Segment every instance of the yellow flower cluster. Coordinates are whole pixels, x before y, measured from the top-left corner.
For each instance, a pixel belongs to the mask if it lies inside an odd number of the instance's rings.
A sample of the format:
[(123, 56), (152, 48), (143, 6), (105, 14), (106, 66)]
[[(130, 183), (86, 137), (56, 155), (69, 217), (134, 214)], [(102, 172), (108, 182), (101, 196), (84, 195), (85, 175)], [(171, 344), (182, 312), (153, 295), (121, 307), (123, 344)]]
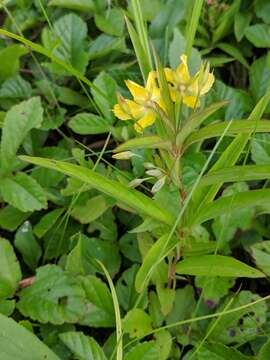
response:
[[(149, 73), (145, 88), (130, 80), (125, 82), (133, 98), (133, 100), (126, 99), (121, 96), (118, 96), (118, 104), (115, 105), (113, 111), (116, 117), (122, 120), (128, 120), (133, 119), (135, 122), (134, 127), (137, 132), (142, 132), (144, 128), (151, 126), (159, 115), (156, 107), (159, 107), (166, 112), (165, 107), (157, 81), (157, 73), (153, 71)], [(181, 55), (181, 62), (175, 70), (166, 67), (164, 70), (167, 82), (169, 87), (171, 100), (176, 103), (183, 102), (185, 105), (194, 109), (200, 105), (200, 97), (208, 92), (214, 83), (214, 76), (210, 71), (209, 64), (202, 65), (199, 71), (192, 77), (190, 75), (187, 63), (187, 59), (186, 55)]]

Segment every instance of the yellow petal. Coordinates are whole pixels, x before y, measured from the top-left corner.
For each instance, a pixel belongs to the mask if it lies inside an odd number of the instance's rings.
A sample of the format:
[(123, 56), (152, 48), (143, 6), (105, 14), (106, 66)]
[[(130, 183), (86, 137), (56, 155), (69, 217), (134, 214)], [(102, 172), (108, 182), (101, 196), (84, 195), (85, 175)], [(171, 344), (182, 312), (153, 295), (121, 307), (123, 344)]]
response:
[(156, 79), (157, 76), (155, 71), (151, 71), (148, 75), (146, 86), (146, 89), (150, 92), (154, 91), (152, 90), (156, 88), (157, 88)]
[(155, 121), (156, 116), (154, 112), (150, 111), (148, 111), (139, 121), (138, 120), (134, 126), (134, 127), (136, 131), (141, 133), (142, 132), (144, 128), (151, 126)]
[(122, 120), (128, 120), (132, 118), (132, 116), (124, 111), (123, 112), (123, 107), (122, 107), (118, 104), (116, 104), (113, 109), (113, 112), (116, 117)]
[(199, 106), (200, 104), (198, 96), (183, 96), (183, 103), (189, 107), (193, 108), (194, 110), (194, 108)]
[(184, 53), (180, 58), (182, 62), (177, 68), (176, 71), (177, 76), (181, 83), (188, 83), (190, 80), (190, 76), (187, 63), (187, 57)]
[(172, 69), (170, 68), (164, 68), (164, 71), (166, 79), (168, 82), (172, 83), (176, 82), (174, 80), (174, 73)]
[(135, 100), (137, 99), (146, 100), (148, 97), (148, 92), (145, 88), (130, 80), (126, 80), (125, 82), (130, 92)]
[(132, 116), (132, 117), (137, 118), (141, 117), (145, 112), (145, 108), (141, 105), (131, 100), (127, 100)]
[(215, 78), (213, 74), (214, 73), (209, 73), (206, 80), (202, 86), (202, 88), (200, 90), (200, 95), (203, 95), (207, 93), (211, 88), (212, 87), (215, 80)]

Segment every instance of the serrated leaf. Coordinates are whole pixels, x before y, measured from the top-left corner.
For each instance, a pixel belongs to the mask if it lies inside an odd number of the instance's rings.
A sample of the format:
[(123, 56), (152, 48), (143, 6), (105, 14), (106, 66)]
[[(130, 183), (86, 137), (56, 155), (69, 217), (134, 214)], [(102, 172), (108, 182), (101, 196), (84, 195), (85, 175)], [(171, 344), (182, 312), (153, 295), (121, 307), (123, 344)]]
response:
[(20, 103), (14, 106), (7, 112), (2, 130), (1, 147), (0, 156), (1, 154), (1, 169), (6, 172), (11, 170), (15, 159), (16, 153), (19, 147), (25, 138), (28, 132), (33, 128), (37, 128), (41, 125), (43, 118), (43, 111), (39, 97), (35, 97)]
[(86, 295), (87, 305), (87, 312), (80, 321), (80, 324), (93, 327), (115, 327), (115, 317), (113, 304), (112, 297), (108, 288), (101, 280), (94, 276), (89, 275), (89, 276), (82, 278), (82, 285)]
[(19, 251), (22, 255), (24, 262), (31, 268), (29, 269), (35, 270), (42, 253), (41, 248), (39, 244), (35, 238), (33, 234), (31, 223), (27, 220), (17, 231), (15, 237), (15, 243), (14, 241), (15, 246)]
[(94, 114), (86, 113), (80, 113), (71, 118), (71, 119), (68, 124), (68, 125), (75, 133), (83, 135), (100, 134), (105, 133), (110, 131), (110, 123), (103, 117)]
[(256, 47), (261, 48), (266, 48), (270, 47), (270, 25), (266, 24), (256, 24), (248, 27), (245, 31), (245, 35), (248, 40)]
[(79, 360), (105, 360), (107, 359), (102, 349), (94, 339), (85, 335), (81, 332), (65, 332), (58, 335), (61, 340)]
[(23, 360), (36, 359), (57, 360), (61, 359), (53, 352), (32, 333), (23, 326), (18, 324), (12, 319), (0, 314), (0, 327), (2, 330), (0, 333), (0, 355), (1, 359), (6, 360), (11, 360), (18, 359)]
[(20, 75), (16, 75), (16, 76), (10, 78), (3, 82), (0, 89), (0, 98), (19, 99), (24, 99), (29, 98), (30, 95), (31, 97), (32, 92), (32, 88), (30, 83), (23, 79)]
[[(85, 50), (85, 41), (87, 34), (87, 28), (86, 24), (81, 17), (73, 13), (71, 13), (61, 17), (54, 23), (53, 28), (54, 30), (52, 34), (48, 29), (43, 30), (42, 38), (45, 46), (48, 50), (52, 51), (54, 55), (84, 74), (89, 60), (89, 56)], [(58, 73), (62, 74), (66, 74), (57, 64), (51, 64), (51, 68)]]
[(158, 205), (152, 200), (143, 194), (133, 189), (130, 189), (116, 181), (107, 179), (107, 178), (89, 169), (84, 168), (80, 166), (58, 161), (54, 161), (49, 159), (37, 158), (25, 156), (19, 157), (23, 160), (59, 171), (71, 176), (91, 185), (101, 191), (127, 205), (135, 210), (139, 213), (152, 217), (162, 222), (169, 224), (173, 224), (173, 219), (172, 215)]
[(17, 208), (23, 212), (38, 210), (42, 209), (47, 207), (47, 200), (46, 195), (44, 191), (40, 185), (32, 178), (24, 173), (20, 172), (14, 176), (5, 178), (0, 180), (0, 191), (4, 200), (5, 201), (16, 208)]
[(249, 88), (252, 93), (252, 94), (257, 101), (267, 92), (269, 86), (270, 70), (270, 66), (269, 57), (267, 56), (262, 56), (254, 61), (251, 66), (250, 68), (249, 77)]
[(240, 261), (228, 256), (216, 255), (204, 255), (191, 257), (183, 260), (179, 262), (176, 266), (176, 273), (186, 275), (205, 276), (237, 277), (260, 278), (265, 276), (263, 273), (256, 269), (251, 267)]
[(0, 237), (0, 298), (7, 298), (13, 295), (17, 289), (18, 283), (21, 279), (21, 271), (20, 266), (15, 254), (12, 246), (9, 241), (5, 239)]
[(121, 36), (123, 33), (125, 23), (123, 13), (121, 9), (115, 8), (110, 9), (110, 7), (103, 15), (95, 13), (95, 21), (96, 25), (101, 31), (114, 36)]
[(38, 269), (35, 281), (31, 286), (23, 289), (20, 293), (20, 299), (17, 305), (18, 310), (25, 316), (43, 323), (49, 322), (53, 324), (74, 323), (79, 321), (87, 311), (87, 302), (85, 297), (85, 293), (82, 287), (70, 273), (65, 272), (59, 267), (55, 265), (46, 265)]
[(135, 346), (128, 352), (125, 358), (125, 360), (139, 360), (137, 359), (144, 360), (155, 360), (159, 359), (159, 355), (158, 350), (154, 341), (150, 341), (148, 342), (142, 343)]

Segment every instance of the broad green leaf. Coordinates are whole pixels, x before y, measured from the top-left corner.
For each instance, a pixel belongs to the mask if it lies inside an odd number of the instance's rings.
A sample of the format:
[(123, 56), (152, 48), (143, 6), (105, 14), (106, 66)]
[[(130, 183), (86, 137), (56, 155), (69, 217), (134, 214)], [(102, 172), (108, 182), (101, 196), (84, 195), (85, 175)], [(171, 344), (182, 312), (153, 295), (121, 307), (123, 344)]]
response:
[(228, 347), (222, 344), (218, 343), (213, 343), (207, 344), (206, 342), (198, 352), (198, 360), (205, 360), (209, 359), (214, 360), (254, 360), (253, 356), (248, 356), (243, 354), (237, 350), (232, 347)]
[(0, 89), (0, 98), (17, 99), (28, 99), (32, 94), (32, 88), (30, 84), (30, 83), (23, 79), (20, 75), (16, 75), (4, 81)]
[(146, 335), (150, 332), (152, 331), (152, 325), (151, 327), (152, 319), (147, 313), (140, 309), (136, 308), (134, 308), (127, 313), (123, 320), (123, 327), (124, 333), (128, 333), (131, 338), (138, 338), (142, 337)]
[(114, 36), (120, 36), (123, 34), (125, 22), (122, 10), (118, 8), (114, 8), (110, 9), (110, 7), (106, 12), (101, 15), (102, 14), (95, 14), (95, 21), (96, 25), (101, 31)]
[(195, 217), (191, 220), (190, 224), (200, 224), (206, 221), (227, 213), (230, 213), (230, 211), (235, 211), (240, 210), (243, 208), (249, 208), (257, 206), (261, 206), (269, 204), (270, 198), (270, 189), (260, 189), (258, 190), (254, 190), (241, 192), (230, 196), (223, 197), (204, 205), (204, 209), (200, 209)]
[(256, 24), (248, 27), (245, 31), (245, 35), (248, 40), (256, 47), (261, 48), (269, 48), (270, 46), (270, 25), (264, 24)]
[(256, 264), (256, 266), (260, 269), (268, 276), (270, 276), (270, 240), (265, 240), (267, 241), (258, 242), (251, 246), (249, 250), (251, 254), (252, 258)]
[(41, 248), (39, 244), (35, 238), (33, 234), (32, 227), (29, 221), (26, 221), (16, 232), (14, 245), (22, 255), (24, 261), (33, 271), (36, 269), (37, 265), (42, 253)]
[(0, 299), (0, 312), (2, 315), (9, 316), (13, 313), (15, 309), (16, 302), (13, 298), (13, 300)]
[(101, 271), (101, 270), (96, 261), (97, 259), (103, 263), (105, 263), (108, 269), (109, 273), (113, 276), (118, 272), (120, 266), (121, 260), (117, 244), (111, 241), (105, 241), (101, 239), (93, 238), (89, 238), (82, 234), (78, 234), (78, 241), (76, 245), (69, 254), (67, 258), (67, 269), (71, 272), (75, 274), (93, 274)]
[(253, 136), (251, 140), (251, 155), (252, 159), (256, 164), (261, 165), (270, 165), (270, 134), (258, 134), (254, 136)]
[(109, 205), (106, 200), (106, 198), (102, 195), (98, 195), (89, 199), (88, 199), (86, 203), (79, 205), (79, 204), (74, 206), (71, 212), (71, 216), (81, 223), (83, 224), (87, 224), (97, 219), (108, 209)]
[(154, 270), (159, 263), (163, 260), (173, 247), (177, 244), (178, 241), (179, 240), (173, 237), (168, 242), (168, 234), (165, 234), (158, 239), (150, 249), (145, 256), (142, 264), (136, 276), (135, 287), (138, 292), (142, 292), (144, 290), (148, 283)]
[(165, 330), (164, 330), (155, 334), (156, 344), (158, 351), (160, 360), (165, 360), (169, 359), (169, 356), (171, 351), (173, 339), (172, 336), (169, 331)]
[(58, 335), (61, 340), (70, 350), (76, 357), (76, 359), (81, 360), (105, 360), (107, 359), (102, 349), (94, 339), (85, 335), (81, 332), (65, 332)]
[(91, 42), (88, 51), (88, 55), (90, 60), (94, 60), (102, 58), (107, 58), (105, 57), (111, 55), (114, 53), (125, 53), (126, 51), (125, 37), (116, 37), (104, 34), (101, 34)]
[(244, 36), (246, 28), (248, 27), (252, 18), (252, 13), (248, 11), (247, 12), (241, 11), (236, 13), (234, 21), (234, 31), (237, 41), (240, 42)]
[[(116, 285), (116, 290), (118, 298), (119, 303), (125, 311), (132, 309), (138, 299), (139, 294), (136, 291), (135, 286), (135, 282), (136, 274), (138, 270), (139, 266), (135, 264), (131, 267), (123, 272)], [(147, 292), (145, 291), (142, 295), (139, 304), (137, 304), (137, 307), (145, 308), (148, 302), (147, 297)]]
[(151, 148), (155, 149), (156, 148), (164, 149), (168, 149), (170, 146), (169, 142), (164, 140), (158, 136), (152, 135), (154, 136), (144, 136), (136, 138), (131, 139), (121, 144), (114, 149), (114, 152), (119, 152), (127, 150), (138, 149), (143, 148), (141, 149)]
[(12, 231), (16, 230), (18, 226), (19, 226), (29, 217), (31, 213), (29, 212), (23, 212), (9, 205), (8, 205), (1, 209), (0, 210), (0, 227), (3, 229), (7, 230)]
[[(97, 5), (95, 4), (96, 2), (92, 0), (50, 0), (49, 2), (49, 6), (53, 6), (58, 7), (81, 11), (89, 12), (95, 11)], [(101, 3), (102, 3), (102, 1), (98, 2)], [(103, 2), (104, 4), (106, 3), (104, 2)]]
[[(86, 24), (81, 17), (73, 13), (70, 13), (59, 18), (53, 25), (53, 32), (46, 28), (43, 30), (42, 39), (45, 48), (52, 52), (57, 57), (84, 74), (89, 60), (89, 57), (85, 49), (85, 41), (87, 34), (87, 28)], [(62, 75), (66, 74), (59, 65), (53, 64), (49, 67), (54, 71)]]
[(246, 343), (252, 339), (257, 339), (266, 321), (267, 315), (267, 305), (266, 301), (262, 301), (259, 303), (240, 309), (245, 305), (258, 300), (262, 300), (260, 296), (250, 291), (241, 291), (237, 294), (233, 294), (227, 297), (225, 301), (216, 310), (216, 312), (221, 312), (229, 308), (231, 310), (237, 308), (241, 308), (237, 311), (230, 314), (222, 314), (217, 322), (215, 318), (210, 322), (206, 331), (209, 332), (208, 338), (210, 341), (219, 342), (226, 345), (227, 344)]
[(47, 232), (49, 230), (53, 227), (59, 218), (63, 213), (65, 209), (63, 208), (57, 208), (47, 213), (42, 217), (41, 217), (39, 221), (34, 227), (34, 233), (38, 238), (42, 238)]
[(135, 190), (128, 188), (116, 181), (107, 179), (107, 178), (91, 170), (75, 165), (63, 162), (47, 159), (30, 157), (26, 156), (21, 156), (20, 158), (25, 161), (59, 171), (78, 179), (111, 196), (122, 202), (135, 210), (140, 214), (147, 215), (167, 224), (173, 224), (173, 217), (165, 210), (164, 210), (152, 200), (143, 194)]
[(268, 360), (270, 356), (270, 340), (269, 338), (261, 348), (258, 355), (257, 360)]
[(248, 63), (242, 54), (240, 50), (236, 47), (230, 44), (226, 43), (220, 43), (216, 46), (219, 48), (223, 51), (229, 55), (233, 57), (237, 60), (245, 67), (248, 69), (249, 69), (249, 65)]
[[(227, 132), (226, 131), (226, 136), (235, 136), (242, 133), (248, 134), (252, 132), (256, 133), (265, 132), (270, 132), (270, 121), (266, 120), (260, 120), (259, 122), (255, 121), (250, 121), (244, 120), (233, 120)], [(196, 142), (215, 137), (221, 136), (228, 125), (228, 122), (221, 122), (219, 123), (211, 124), (204, 127), (191, 134), (186, 140), (184, 144), (185, 148)]]
[(0, 335), (0, 355), (1, 359), (6, 360), (12, 360), (16, 359), (25, 360), (33, 359), (60, 360), (58, 356), (52, 351), (32, 333), (23, 326), (18, 324), (12, 319), (0, 314), (0, 328), (2, 329)]
[[(252, 94), (257, 101), (266, 93), (270, 83), (270, 59), (269, 55), (267, 56), (263, 56), (255, 60), (252, 64), (250, 68), (249, 77), (249, 88), (252, 93)], [(269, 105), (267, 111), (269, 112)]]
[(100, 134), (105, 133), (110, 131), (110, 127), (111, 127), (110, 123), (103, 117), (96, 115), (88, 113), (80, 113), (71, 118), (71, 119), (68, 124), (69, 127), (76, 133), (83, 135)]
[(79, 321), (86, 312), (87, 309), (85, 293), (82, 287), (70, 273), (65, 272), (59, 267), (55, 265), (46, 265), (38, 269), (34, 283), (20, 292), (20, 299), (17, 305), (18, 310), (25, 316), (29, 317), (34, 320), (43, 323), (61, 324), (66, 323), (75, 323)]
[(256, 16), (262, 19), (263, 21), (264, 22), (269, 24), (270, 22), (268, 15), (270, 11), (270, 4), (268, 1), (262, 0), (257, 0), (255, 3), (255, 10)]
[(2, 130), (1, 147), (1, 169), (6, 172), (11, 171), (15, 159), (16, 153), (27, 134), (31, 129), (40, 127), (43, 119), (43, 111), (39, 97), (35, 97), (25, 101), (24, 101), (14, 106), (7, 112)]
[(191, 257), (183, 260), (179, 262), (176, 266), (176, 273), (184, 275), (207, 276), (236, 277), (242, 277), (255, 278), (266, 277), (263, 273), (249, 266), (242, 262), (231, 257), (219, 255), (204, 255), (197, 257)]
[[(246, 181), (257, 180), (261, 180), (270, 178), (270, 166), (243, 165), (245, 166), (235, 166), (214, 171), (203, 176), (200, 182), (200, 186), (206, 186), (218, 183)], [(270, 156), (269, 159), (270, 161)]]
[(21, 270), (19, 264), (12, 246), (9, 241), (5, 239), (0, 237), (0, 298), (4, 298), (11, 297), (15, 292), (17, 288), (18, 283), (21, 279)]
[(226, 277), (212, 276), (214, 277), (202, 276), (196, 276), (195, 280), (196, 288), (198, 288), (202, 290), (201, 296), (202, 296), (205, 302), (210, 301), (214, 305), (215, 305), (219, 302), (221, 298), (228, 294), (229, 290), (229, 289), (233, 287), (235, 282), (234, 278)]
[(154, 341), (151, 341), (147, 342), (138, 344), (135, 346), (129, 351), (125, 357), (125, 360), (139, 360), (137, 359), (144, 360), (155, 360), (159, 359), (159, 354), (158, 349), (155, 342)]
[[(187, 285), (180, 289), (176, 289), (175, 298), (175, 299), (172, 311), (167, 315), (166, 320), (166, 324), (171, 324), (181, 320), (188, 319), (192, 317), (192, 313), (194, 312), (196, 307), (196, 303), (194, 289), (191, 285)], [(178, 326), (177, 331), (181, 330)]]
[(90, 275), (82, 278), (81, 282), (86, 295), (87, 310), (84, 316), (79, 321), (80, 324), (92, 327), (115, 327), (115, 317), (113, 304), (112, 297), (108, 288), (100, 279), (94, 276)]
[(15, 176), (9, 177), (4, 178), (0, 180), (0, 192), (4, 200), (11, 205), (23, 212), (38, 210), (42, 209), (47, 207), (47, 200), (45, 192), (42, 188), (34, 179), (22, 172), (18, 172)]
[(1, 65), (0, 74), (0, 78), (1, 80), (6, 79), (15, 75), (18, 73), (20, 65), (19, 61), (21, 56), (25, 55), (28, 52), (26, 48), (20, 45), (16, 44), (15, 44), (5, 47), (6, 48), (0, 50), (0, 61)]

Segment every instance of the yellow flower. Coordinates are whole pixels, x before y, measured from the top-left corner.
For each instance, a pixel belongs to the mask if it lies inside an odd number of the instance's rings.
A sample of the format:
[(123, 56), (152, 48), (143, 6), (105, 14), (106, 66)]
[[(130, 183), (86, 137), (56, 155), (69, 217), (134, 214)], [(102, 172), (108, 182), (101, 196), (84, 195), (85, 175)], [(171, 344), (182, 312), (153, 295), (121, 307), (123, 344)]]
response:
[(199, 71), (192, 78), (190, 75), (187, 63), (187, 56), (183, 54), (180, 58), (181, 62), (175, 70), (168, 68), (164, 68), (165, 72), (166, 78), (169, 83), (171, 97), (174, 102), (178, 102), (183, 101), (184, 104), (192, 108), (199, 106), (200, 102), (199, 97), (205, 94), (209, 91), (212, 86), (214, 82), (214, 76), (209, 70), (209, 64), (202, 65)]
[(130, 80), (126, 80), (125, 82), (134, 100), (125, 99), (121, 96), (118, 97), (118, 104), (115, 105), (113, 111), (116, 117), (122, 120), (127, 120), (134, 119), (136, 122), (134, 127), (137, 132), (142, 132), (144, 128), (152, 125), (158, 115), (155, 110), (155, 103), (162, 107), (162, 102), (160, 96), (160, 91), (157, 86), (156, 79), (156, 73), (152, 71), (149, 73), (147, 81), (145, 88)]

